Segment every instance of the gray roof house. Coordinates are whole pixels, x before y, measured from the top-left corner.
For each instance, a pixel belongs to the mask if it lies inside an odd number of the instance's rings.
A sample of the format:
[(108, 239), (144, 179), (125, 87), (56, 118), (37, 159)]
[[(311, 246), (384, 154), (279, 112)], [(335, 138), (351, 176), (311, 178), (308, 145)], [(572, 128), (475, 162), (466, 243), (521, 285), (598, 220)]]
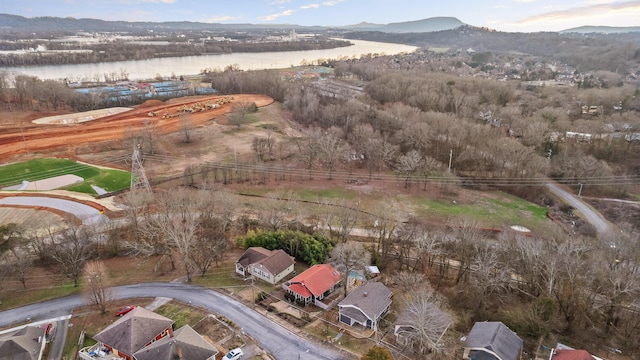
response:
[(392, 302), (392, 293), (384, 284), (377, 282), (369, 282), (352, 290), (339, 304), (339, 321), (347, 325), (352, 326), (359, 324), (364, 327), (376, 330), (379, 321), (388, 311)]
[(0, 335), (0, 359), (23, 360), (38, 360), (42, 358), (42, 355), (45, 344), (45, 328), (27, 326), (20, 329)]
[(137, 307), (101, 331), (93, 337), (102, 348), (106, 348), (111, 353), (127, 360), (133, 360), (133, 354), (144, 347), (165, 337), (171, 337), (173, 334), (173, 327), (174, 321), (147, 309), (137, 306)]
[(520, 337), (501, 322), (476, 322), (467, 337), (463, 355), (463, 359), (482, 360), (519, 360), (523, 344), (523, 342)]
[(214, 360), (218, 352), (215, 347), (208, 342), (193, 329), (188, 324), (175, 331), (173, 337), (164, 337), (134, 353), (135, 360), (171, 360), (178, 359), (201, 360)]
[(252, 275), (262, 280), (272, 284), (276, 284), (293, 271), (295, 262), (294, 258), (289, 255), (283, 250), (270, 250), (260, 247), (251, 247), (246, 250), (244, 254), (240, 257), (236, 263), (236, 273), (243, 276)]

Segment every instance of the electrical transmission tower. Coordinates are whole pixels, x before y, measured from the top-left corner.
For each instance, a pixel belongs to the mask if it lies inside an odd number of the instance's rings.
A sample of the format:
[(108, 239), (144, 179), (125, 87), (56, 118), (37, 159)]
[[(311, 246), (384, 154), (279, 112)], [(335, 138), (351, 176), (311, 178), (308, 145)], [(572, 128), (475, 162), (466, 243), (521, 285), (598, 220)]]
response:
[(131, 177), (130, 190), (134, 190), (142, 188), (148, 190), (146, 191), (151, 192), (150, 186), (143, 167), (142, 165), (141, 152), (141, 146), (141, 144), (134, 145), (132, 156), (132, 164)]

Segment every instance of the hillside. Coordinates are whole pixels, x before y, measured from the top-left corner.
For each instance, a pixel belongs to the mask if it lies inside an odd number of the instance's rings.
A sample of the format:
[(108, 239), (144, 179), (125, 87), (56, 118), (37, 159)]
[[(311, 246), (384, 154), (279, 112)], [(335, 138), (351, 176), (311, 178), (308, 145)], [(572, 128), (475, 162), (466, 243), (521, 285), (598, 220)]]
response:
[(608, 34), (615, 34), (636, 32), (640, 32), (640, 26), (630, 27), (621, 27), (599, 26), (582, 26), (579, 27), (568, 29), (562, 31), (559, 33), (574, 33), (589, 34), (593, 33)]
[[(172, 22), (141, 22), (109, 21), (85, 18), (78, 19), (71, 17), (64, 18), (54, 17), (39, 17), (29, 18), (21, 16), (8, 14), (0, 14), (0, 32), (18, 33), (33, 32), (72, 32), (87, 31), (110, 32), (133, 32), (151, 30), (157, 31), (188, 30), (198, 31), (207, 30), (211, 31), (266, 30), (289, 30), (294, 29), (308, 31), (325, 31), (331, 29), (330, 27), (313, 26), (303, 26), (292, 24), (231, 24), (209, 23), (182, 21)], [(466, 24), (453, 17), (434, 17), (421, 20), (386, 24), (376, 24), (363, 22), (358, 24), (335, 28), (345, 30), (378, 31), (394, 33), (429, 32), (453, 29)]]

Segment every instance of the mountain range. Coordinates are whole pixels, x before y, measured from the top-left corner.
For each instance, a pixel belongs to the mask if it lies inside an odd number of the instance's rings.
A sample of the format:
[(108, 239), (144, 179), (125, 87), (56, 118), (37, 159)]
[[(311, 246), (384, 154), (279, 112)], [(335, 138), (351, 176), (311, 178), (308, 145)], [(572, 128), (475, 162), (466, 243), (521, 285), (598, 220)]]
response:
[[(304, 31), (323, 31), (332, 30), (355, 31), (375, 31), (387, 33), (424, 33), (455, 29), (466, 24), (454, 17), (435, 17), (419, 20), (384, 24), (364, 23), (338, 27), (312, 26), (303, 26), (291, 24), (231, 24), (209, 23), (182, 21), (168, 22), (143, 22), (109, 21), (84, 18), (78, 19), (70, 17), (63, 18), (57, 17), (36, 17), (30, 18), (5, 13), (0, 15), (0, 33), (75, 32), (83, 31), (96, 32), (111, 32), (160, 31), (184, 30), (209, 31), (265, 30), (292, 29)], [(640, 27), (621, 27), (586, 26), (565, 30), (560, 33), (611, 33), (640, 32)]]

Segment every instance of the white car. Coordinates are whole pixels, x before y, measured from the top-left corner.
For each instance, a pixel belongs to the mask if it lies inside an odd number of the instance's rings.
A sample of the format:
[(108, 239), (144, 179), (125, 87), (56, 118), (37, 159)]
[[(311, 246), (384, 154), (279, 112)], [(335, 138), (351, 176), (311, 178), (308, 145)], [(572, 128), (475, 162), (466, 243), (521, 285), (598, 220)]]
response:
[(237, 360), (242, 358), (243, 354), (243, 352), (241, 348), (236, 348), (231, 350), (226, 354), (223, 359), (226, 360)]

